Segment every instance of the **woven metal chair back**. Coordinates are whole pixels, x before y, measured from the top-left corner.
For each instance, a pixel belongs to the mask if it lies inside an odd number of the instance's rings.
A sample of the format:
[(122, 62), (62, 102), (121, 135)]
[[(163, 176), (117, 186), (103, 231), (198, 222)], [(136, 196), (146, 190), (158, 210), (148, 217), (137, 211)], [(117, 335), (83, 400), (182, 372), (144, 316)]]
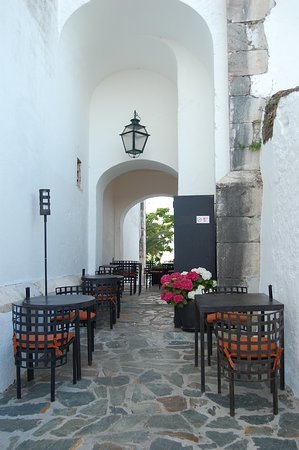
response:
[(50, 368), (55, 360), (55, 367), (61, 366), (67, 362), (67, 355), (69, 346), (75, 335), (69, 330), (74, 319), (74, 315), (73, 311), (62, 306), (58, 310), (45, 306), (42, 308), (29, 305), (20, 305), (12, 304), (12, 311), (13, 335), (13, 341), (16, 365), (23, 368), (32, 369), (41, 369)]
[(227, 313), (218, 313), (214, 326), (217, 338), (217, 346), (222, 372), (225, 378), (230, 379), (233, 375), (235, 380), (250, 381), (250, 382), (273, 380), (275, 370), (279, 367), (279, 363), (282, 351), (281, 343), (283, 328), (283, 311), (251, 313), (246, 314), (246, 322), (244, 322), (244, 313), (240, 314), (235, 312)]

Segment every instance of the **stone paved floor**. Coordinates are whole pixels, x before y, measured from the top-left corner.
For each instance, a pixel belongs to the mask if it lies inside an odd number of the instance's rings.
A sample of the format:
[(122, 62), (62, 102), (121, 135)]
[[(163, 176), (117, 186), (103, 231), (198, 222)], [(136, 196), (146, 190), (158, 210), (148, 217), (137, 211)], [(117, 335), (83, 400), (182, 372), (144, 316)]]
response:
[(22, 400), (17, 400), (14, 386), (0, 396), (0, 449), (37, 450), (49, 449), (62, 450), (76, 449), (97, 450), (149, 450), (209, 449), (220, 448), (234, 450), (257, 449), (266, 450), (297, 449), (299, 441), (299, 400), (294, 398), (288, 390), (279, 392), (279, 414), (273, 417), (271, 397), (265, 386), (257, 385), (250, 387), (244, 385), (237, 388), (235, 418), (229, 417), (227, 391), (224, 385), (222, 396), (216, 393), (215, 360), (207, 371), (207, 392), (201, 395), (198, 370), (193, 363), (193, 334), (173, 328), (173, 312), (169, 306), (161, 303), (158, 290), (147, 290), (140, 296), (124, 296), (121, 317), (112, 331), (108, 328), (107, 321), (100, 321), (96, 331), (96, 348), (92, 367), (87, 366), (83, 347), (83, 379), (74, 386), (71, 381), (71, 366), (65, 366), (57, 370), (56, 399), (54, 403), (49, 402), (49, 372), (36, 371), (36, 379), (28, 384), (24, 378)]

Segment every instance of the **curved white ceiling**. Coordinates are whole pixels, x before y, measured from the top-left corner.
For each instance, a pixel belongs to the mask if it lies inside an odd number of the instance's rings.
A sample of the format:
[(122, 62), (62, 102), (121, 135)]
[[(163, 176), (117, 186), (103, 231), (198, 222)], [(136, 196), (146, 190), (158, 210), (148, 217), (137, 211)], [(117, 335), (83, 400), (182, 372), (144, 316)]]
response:
[(116, 71), (141, 68), (156, 71), (176, 82), (176, 61), (172, 48), (172, 43), (182, 46), (192, 53), (206, 66), (208, 70), (212, 70), (213, 62), (212, 39), (208, 28), (205, 22), (199, 14), (187, 5), (177, 0), (91, 0), (71, 15), (64, 27), (61, 39), (68, 42), (71, 47), (77, 61), (87, 75), (92, 87), (96, 86), (101, 79)]

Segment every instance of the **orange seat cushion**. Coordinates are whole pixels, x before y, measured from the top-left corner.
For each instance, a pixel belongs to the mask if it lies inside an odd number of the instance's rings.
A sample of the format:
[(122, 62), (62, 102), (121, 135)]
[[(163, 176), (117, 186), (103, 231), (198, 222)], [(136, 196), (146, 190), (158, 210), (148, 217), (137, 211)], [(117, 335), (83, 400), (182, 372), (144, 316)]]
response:
[(206, 320), (208, 324), (211, 324), (217, 320), (224, 320), (228, 321), (229, 320), (232, 322), (237, 322), (238, 320), (243, 323), (247, 322), (247, 317), (248, 316), (237, 313), (236, 314), (230, 313), (210, 313), (209, 315), (208, 313)]
[[(83, 310), (79, 312), (79, 320), (82, 321), (87, 321), (87, 311), (85, 311)], [(95, 319), (96, 315), (94, 312), (90, 312), (90, 319), (93, 320)]]
[[(20, 347), (23, 349), (34, 349), (37, 347), (38, 350), (42, 350), (46, 348), (51, 349), (51, 348), (55, 349), (56, 356), (59, 356), (63, 353), (58, 349), (63, 345), (67, 345), (74, 337), (74, 332), (65, 333), (49, 334), (47, 336), (43, 335), (27, 334), (21, 334), (21, 346), (19, 341), (14, 334), (13, 339), (15, 353), (18, 347)], [(29, 345), (26, 343), (29, 342)]]
[[(230, 341), (230, 357), (235, 358), (248, 359), (246, 358), (256, 359), (260, 357), (262, 358), (266, 358), (272, 353), (277, 351), (277, 344), (269, 341), (266, 337), (262, 337), (259, 343), (258, 337), (253, 336), (248, 340), (246, 336), (241, 336), (240, 340), (241, 344), (232, 342), (234, 339)], [(225, 340), (223, 344), (221, 338), (219, 341), (219, 346), (228, 349), (228, 342)], [(239, 350), (240, 355), (236, 354)]]

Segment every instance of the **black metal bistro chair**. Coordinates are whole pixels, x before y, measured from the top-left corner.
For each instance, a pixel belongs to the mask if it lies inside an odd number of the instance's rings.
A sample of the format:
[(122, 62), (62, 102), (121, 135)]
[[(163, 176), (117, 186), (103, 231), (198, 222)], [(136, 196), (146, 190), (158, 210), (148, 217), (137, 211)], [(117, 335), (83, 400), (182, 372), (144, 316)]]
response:
[[(76, 285), (74, 286), (62, 286), (56, 287), (55, 291), (56, 295), (70, 295), (87, 294), (86, 289), (81, 285)], [(94, 332), (96, 325), (96, 309), (90, 312), (91, 334), (87, 336), (88, 341), (91, 345), (91, 350), (94, 351)], [(88, 329), (87, 324), (87, 309), (79, 309), (79, 321), (80, 325)], [(73, 317), (75, 317), (75, 313), (73, 311)]]
[(83, 288), (88, 295), (92, 295), (95, 297), (96, 301), (95, 305), (96, 309), (109, 310), (109, 315), (110, 329), (113, 329), (113, 325), (116, 323), (117, 311), (117, 303), (119, 287), (119, 283), (117, 279), (112, 277), (113, 278), (106, 279), (90, 280), (86, 279), (82, 285)]
[[(247, 287), (241, 286), (216, 286), (211, 288), (205, 289), (201, 292), (204, 294), (229, 294), (238, 293), (243, 294), (247, 293)], [(212, 344), (213, 325), (217, 317), (217, 313), (212, 313), (207, 315), (205, 321), (206, 328), (207, 332), (207, 345), (208, 365), (211, 366)], [(243, 316), (243, 319), (246, 320), (246, 316)], [(242, 320), (242, 316), (240, 316), (240, 320)]]
[[(139, 278), (139, 276), (140, 264), (136, 261), (118, 260), (113, 262), (114, 265), (115, 263), (118, 267), (118, 273), (124, 276), (124, 286), (129, 283), (129, 289), (130, 295), (135, 294), (136, 294), (137, 290), (137, 282)], [(141, 288), (141, 285), (138, 287)]]
[(77, 357), (76, 350), (76, 336), (70, 329), (72, 323), (74, 319), (72, 310), (60, 306), (59, 309), (55, 309), (51, 306), (46, 306), (20, 305), (12, 304), (12, 311), (13, 335), (13, 343), (16, 372), (17, 398), (21, 398), (21, 368), (27, 369), (27, 380), (30, 381), (34, 378), (34, 370), (39, 369), (49, 369), (51, 373), (50, 389), (51, 397), (51, 402), (55, 400), (55, 374), (56, 368), (66, 364), (68, 352), (71, 346), (73, 347), (73, 383), (75, 384), (77, 380), (76, 375)]
[(219, 313), (214, 324), (217, 340), (218, 380), (218, 393), (221, 393), (221, 373), (229, 382), (230, 415), (235, 416), (235, 404), (234, 385), (235, 381), (258, 382), (270, 382), (271, 391), (273, 396), (273, 414), (278, 414), (277, 374), (280, 367), (280, 360), (283, 350), (281, 346), (281, 342), (283, 338), (283, 310), (278, 310), (280, 311), (252, 313), (245, 314), (247, 318), (246, 327), (239, 317), (245, 313)]

